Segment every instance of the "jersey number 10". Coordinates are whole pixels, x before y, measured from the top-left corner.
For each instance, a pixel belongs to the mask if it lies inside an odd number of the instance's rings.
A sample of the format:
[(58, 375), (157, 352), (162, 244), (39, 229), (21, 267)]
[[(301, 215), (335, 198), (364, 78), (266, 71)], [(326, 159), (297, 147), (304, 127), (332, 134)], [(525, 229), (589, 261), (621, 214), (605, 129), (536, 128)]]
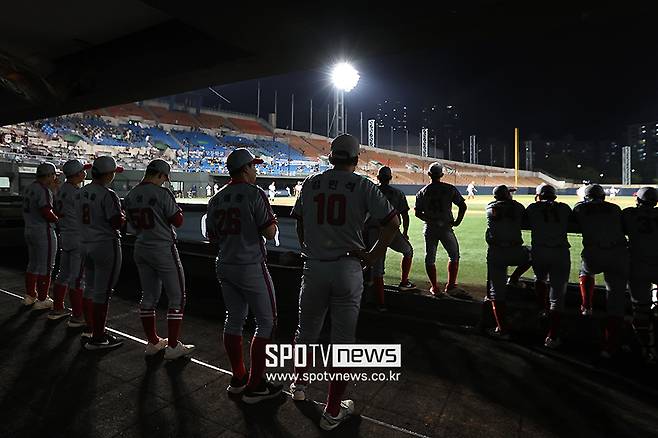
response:
[(326, 222), (331, 225), (335, 225), (337, 226), (344, 225), (346, 220), (346, 197), (342, 194), (332, 194), (328, 196), (322, 193), (315, 196), (313, 200), (317, 205), (317, 223), (320, 225), (324, 224), (326, 217)]

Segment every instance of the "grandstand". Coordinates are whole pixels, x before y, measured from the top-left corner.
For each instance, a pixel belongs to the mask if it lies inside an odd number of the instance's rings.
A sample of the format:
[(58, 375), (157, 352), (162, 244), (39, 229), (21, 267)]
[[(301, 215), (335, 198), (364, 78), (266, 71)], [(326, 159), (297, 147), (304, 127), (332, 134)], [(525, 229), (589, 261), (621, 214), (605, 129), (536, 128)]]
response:
[[(78, 156), (90, 160), (101, 154), (112, 154), (128, 168), (139, 169), (145, 167), (149, 160), (158, 157), (167, 159), (176, 171), (226, 173), (225, 160), (229, 153), (237, 147), (246, 147), (266, 161), (259, 168), (260, 173), (275, 176), (304, 176), (327, 168), (330, 149), (330, 139), (319, 135), (271, 128), (267, 123), (253, 116), (202, 110), (195, 114), (179, 107), (173, 109), (159, 101), (150, 101), (143, 104), (132, 103), (0, 128), (1, 132), (10, 135), (0, 148), (6, 159), (15, 160), (22, 155), (29, 156), (31, 161)], [(361, 157), (357, 171), (374, 179), (380, 166), (386, 165), (392, 168), (395, 184), (419, 185), (427, 182), (426, 169), (435, 159), (363, 146)], [(458, 185), (466, 185), (472, 181), (478, 186), (514, 185), (514, 175), (511, 169), (440, 160), (446, 168), (445, 181)], [(543, 175), (521, 172), (519, 186), (534, 187), (546, 179)]]

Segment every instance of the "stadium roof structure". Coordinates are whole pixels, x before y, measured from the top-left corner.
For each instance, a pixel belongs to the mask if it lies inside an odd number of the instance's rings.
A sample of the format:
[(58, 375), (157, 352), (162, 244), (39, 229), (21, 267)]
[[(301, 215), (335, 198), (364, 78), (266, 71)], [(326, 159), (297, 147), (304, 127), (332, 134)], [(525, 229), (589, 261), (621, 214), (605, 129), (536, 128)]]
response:
[(485, 40), (493, 35), (549, 35), (557, 29), (567, 27), (573, 29), (588, 23), (601, 27), (625, 14), (613, 5), (592, 3), (582, 6), (572, 2), (568, 7), (544, 3), (539, 10), (532, 2), (486, 1), (454, 2), (373, 7), (371, 3), (327, 4), (321, 9), (301, 4), (156, 0), (69, 1), (55, 2), (24, 0), (3, 4), (3, 24), (0, 28), (0, 125), (170, 95), (215, 85), (324, 66), (341, 57), (359, 59), (423, 48), (438, 47), (448, 41)]

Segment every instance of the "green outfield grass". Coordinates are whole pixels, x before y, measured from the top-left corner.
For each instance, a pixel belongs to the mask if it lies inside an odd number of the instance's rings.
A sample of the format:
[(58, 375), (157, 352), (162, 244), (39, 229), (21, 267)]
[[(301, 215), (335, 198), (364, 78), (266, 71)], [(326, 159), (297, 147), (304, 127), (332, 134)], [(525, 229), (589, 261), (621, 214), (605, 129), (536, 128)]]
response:
[[(460, 226), (454, 229), (459, 242), (461, 257), (460, 261), (459, 280), (460, 285), (470, 292), (480, 295), (484, 293), (486, 278), (486, 251), (487, 247), (484, 237), (486, 227), (485, 206), (494, 198), (484, 195), (478, 195), (475, 199), (467, 201), (468, 209), (464, 220)], [(410, 279), (420, 288), (429, 289), (430, 285), (425, 274), (424, 263), (424, 240), (422, 232), (422, 222), (410, 214), (410, 221), (409, 237), (415, 252)], [(398, 284), (400, 277), (400, 267), (401, 255), (389, 249), (386, 261), (386, 273), (385, 280), (387, 284)], [(580, 253), (582, 248), (580, 235), (569, 235), (569, 240), (571, 244), (571, 261), (572, 265), (570, 281), (577, 283), (580, 263)], [(443, 285), (446, 280), (447, 255), (439, 244), (436, 261), (439, 280)], [(634, 197), (616, 197), (608, 200), (618, 204), (622, 209), (635, 204)], [(530, 195), (519, 195), (514, 198), (526, 206), (534, 201), (534, 197)], [(577, 196), (561, 196), (557, 199), (573, 207), (577, 201)], [(275, 205), (293, 205), (295, 198), (276, 198)], [(206, 198), (180, 200), (186, 202), (208, 203)], [(529, 232), (524, 231), (523, 235), (526, 245), (530, 244)], [(407, 196), (412, 212), (415, 196)], [(533, 277), (531, 269), (524, 277)], [(603, 281), (602, 274), (597, 279), (597, 284)], [(456, 207), (453, 212), (456, 216)]]

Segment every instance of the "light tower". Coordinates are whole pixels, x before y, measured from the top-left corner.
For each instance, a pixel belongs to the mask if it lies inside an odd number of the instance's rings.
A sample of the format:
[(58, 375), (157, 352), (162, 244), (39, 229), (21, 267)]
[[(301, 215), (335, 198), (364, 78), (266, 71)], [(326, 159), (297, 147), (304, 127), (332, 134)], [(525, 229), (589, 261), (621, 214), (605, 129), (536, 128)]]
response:
[(357, 71), (348, 63), (342, 62), (334, 66), (331, 75), (331, 79), (335, 89), (335, 97), (334, 101), (335, 107), (335, 136), (344, 134), (346, 130), (345, 125), (345, 116), (344, 93), (353, 89), (357, 84), (360, 77)]

